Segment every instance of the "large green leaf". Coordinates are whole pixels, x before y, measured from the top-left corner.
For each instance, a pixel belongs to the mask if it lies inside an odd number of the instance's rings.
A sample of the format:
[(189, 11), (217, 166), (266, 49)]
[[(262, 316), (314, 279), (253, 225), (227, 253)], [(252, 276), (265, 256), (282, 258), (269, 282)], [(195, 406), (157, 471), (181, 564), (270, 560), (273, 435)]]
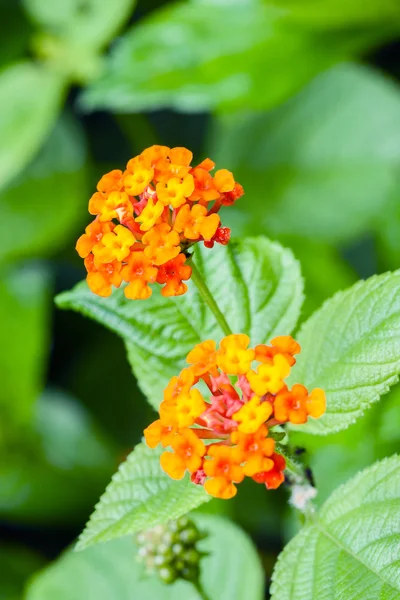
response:
[(1, 447), (0, 478), (0, 517), (12, 521), (21, 521), (29, 523), (46, 523), (63, 522), (67, 519), (73, 522), (81, 522), (105, 485), (117, 464), (117, 453), (98, 431), (90, 416), (76, 400), (57, 390), (49, 390), (37, 401), (30, 430), (25, 430), (23, 435), (14, 442), (7, 439)]
[[(196, 288), (191, 281), (189, 292), (180, 298), (163, 298), (157, 289), (150, 300), (144, 302), (126, 300), (122, 290), (115, 291), (110, 298), (103, 299), (91, 293), (85, 284), (80, 284), (73, 290), (60, 295), (56, 301), (61, 308), (71, 308), (93, 318), (121, 335), (125, 341), (133, 370), (144, 392), (153, 406), (158, 407), (162, 397), (162, 392), (169, 379), (183, 368), (185, 357), (193, 346), (209, 338), (220, 340), (222, 333), (216, 323), (213, 315), (202, 301)], [(196, 250), (194, 259), (233, 331), (237, 333), (247, 333), (254, 344), (266, 342), (276, 335), (290, 333), (297, 322), (302, 300), (302, 281), (298, 264), (290, 251), (260, 236), (230, 243), (227, 247), (215, 247), (211, 250)]]
[(400, 271), (372, 277), (365, 281), (360, 281), (349, 289), (339, 293), (329, 300), (303, 325), (297, 338), (302, 347), (302, 351), (290, 377), (291, 381), (303, 382), (309, 388), (320, 387), (324, 389), (327, 395), (327, 411), (320, 419), (310, 421), (302, 427), (303, 431), (319, 434), (324, 434), (346, 428), (397, 381), (400, 370)]
[(83, 134), (78, 122), (66, 115), (57, 124), (43, 148), (26, 170), (23, 175), (12, 182), (0, 195), (0, 209), (2, 216), (0, 223), (0, 262), (25, 256), (30, 256), (59, 248), (70, 235), (84, 209), (85, 199), (85, 172), (86, 148)]
[(321, 505), (335, 489), (362, 470), (376, 461), (393, 454), (400, 448), (400, 430), (398, 426), (400, 415), (400, 387), (398, 383), (390, 392), (374, 405), (348, 429), (322, 436), (302, 433), (300, 429), (291, 432), (290, 440), (293, 446), (307, 449), (308, 463), (312, 471), (318, 493), (316, 500), (317, 505)]
[(64, 86), (64, 82), (59, 75), (33, 63), (24, 62), (9, 67), (0, 73), (0, 137), (2, 141), (0, 155), (0, 187), (2, 187), (24, 168), (34, 155), (41, 145), (55, 121), (62, 101)]
[[(144, 576), (143, 568), (136, 560), (137, 550), (132, 538), (124, 538), (90, 548), (81, 553), (67, 552), (55, 563), (36, 577), (28, 587), (25, 600), (84, 600), (91, 598), (100, 600), (198, 600), (199, 596), (190, 583), (178, 582), (171, 586), (164, 585), (154, 576)], [(255, 549), (249, 538), (239, 529), (231, 523), (218, 517), (206, 515), (193, 515), (193, 519), (201, 530), (209, 536), (198, 545), (204, 551), (210, 553), (202, 560), (202, 583), (210, 600), (241, 600), (248, 598), (259, 600), (263, 599), (263, 572)]]
[(205, 492), (204, 487), (193, 484), (187, 474), (181, 481), (172, 480), (161, 468), (159, 458), (162, 450), (152, 450), (144, 443), (140, 443), (120, 467), (98, 503), (77, 544), (77, 549), (83, 549), (93, 544), (130, 534), (143, 529), (147, 529), (159, 524), (180, 516), (212, 498)]
[(271, 591), (273, 600), (397, 600), (400, 596), (400, 458), (395, 456), (376, 463), (336, 490), (327, 501), (313, 522), (305, 527), (288, 545), (280, 556), (275, 569)]
[(0, 363), (0, 412), (1, 418), (0, 437), (13, 435), (13, 427), (31, 422), (33, 404), (42, 388), (47, 350), (48, 332), (48, 320), (47, 315), (50, 304), (48, 273), (42, 268), (33, 266), (17, 269), (3, 269), (0, 273), (0, 345), (2, 352)]
[(86, 109), (106, 108), (118, 112), (134, 112), (168, 106), (184, 111), (199, 111), (209, 109), (265, 109), (277, 104), (290, 95), (319, 71), (363, 48), (380, 37), (380, 28), (376, 27), (369, 32), (334, 33), (328, 37), (308, 32), (285, 21), (285, 13), (260, 0), (238, 0), (232, 4), (223, 0), (195, 0), (191, 2), (173, 4), (160, 9), (133, 27), (114, 47), (106, 73), (83, 93), (82, 103)]
[(394, 192), (399, 189), (400, 145), (400, 89), (371, 69), (351, 64), (336, 67), (314, 79), (307, 87), (281, 107), (267, 114), (222, 117), (213, 134), (214, 148), (210, 153), (218, 163), (228, 165), (246, 190), (246, 206), (238, 205), (225, 214), (228, 224), (230, 219), (239, 224), (241, 233), (266, 231), (274, 235), (290, 235), (317, 240), (336, 242), (347, 241), (374, 227)]
[(36, 22), (43, 28), (65, 40), (70, 44), (76, 43), (83, 48), (87, 47), (97, 49), (108, 43), (131, 14), (137, 0), (114, 0), (110, 2), (99, 0), (57, 0), (50, 2), (46, 0), (24, 0), (24, 4), (27, 11)]

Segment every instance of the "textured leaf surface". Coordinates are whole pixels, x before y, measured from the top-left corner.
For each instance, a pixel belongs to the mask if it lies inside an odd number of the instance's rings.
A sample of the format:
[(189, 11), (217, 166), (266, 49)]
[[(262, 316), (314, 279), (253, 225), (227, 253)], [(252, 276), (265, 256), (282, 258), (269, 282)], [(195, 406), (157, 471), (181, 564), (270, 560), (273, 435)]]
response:
[(77, 549), (82, 549), (94, 543), (106, 541), (152, 527), (160, 523), (165, 523), (170, 519), (177, 518), (210, 499), (203, 487), (192, 484), (188, 476), (180, 481), (172, 480), (161, 468), (159, 461), (161, 450), (152, 450), (143, 443), (138, 445), (121, 466), (98, 503), (77, 545)]
[[(100, 600), (198, 600), (199, 595), (190, 584), (179, 582), (171, 586), (165, 586), (153, 576), (144, 576), (143, 567), (136, 561), (136, 548), (132, 538), (125, 538), (92, 547), (80, 553), (67, 552), (56, 562), (33, 580), (27, 591), (26, 600), (85, 600), (92, 599)], [(255, 549), (249, 538), (239, 529), (231, 523), (218, 517), (206, 515), (193, 515), (194, 520), (201, 530), (209, 535), (200, 545), (201, 549), (210, 553), (202, 562), (202, 582), (210, 600), (243, 600), (247, 598), (258, 600), (263, 599), (263, 572)]]
[(82, 100), (84, 107), (89, 109), (102, 108), (118, 112), (142, 111), (167, 106), (183, 111), (221, 110), (242, 108), (259, 110), (274, 106), (290, 95), (317, 73), (369, 44), (381, 35), (379, 27), (369, 31), (334, 34), (327, 36), (315, 35), (308, 30), (288, 25), (285, 21), (286, 12), (260, 1), (237, 0), (233, 3), (222, 0), (196, 0), (163, 7), (133, 27), (114, 47), (106, 73), (85, 91)]
[[(157, 408), (162, 398), (162, 392), (170, 378), (183, 368), (186, 355), (194, 345), (209, 338), (220, 340), (223, 335), (215, 321), (214, 316), (201, 300), (194, 284), (190, 281), (188, 294), (177, 298), (163, 298), (157, 289), (149, 300), (143, 302), (126, 300), (122, 290), (115, 291), (110, 298), (103, 299), (91, 293), (85, 283), (78, 285), (74, 290), (60, 295), (57, 300), (58, 306), (77, 310), (105, 325), (123, 337), (127, 347), (129, 360), (140, 385), (152, 404)], [(194, 259), (233, 331), (248, 334), (254, 344), (266, 342), (276, 335), (289, 333), (297, 322), (302, 301), (302, 281), (298, 263), (290, 251), (262, 237), (230, 243), (227, 247), (197, 250)]]
[(291, 432), (291, 442), (294, 447), (306, 448), (310, 465), (318, 492), (315, 503), (320, 507), (338, 487), (375, 462), (396, 453), (400, 447), (400, 429), (398, 425), (400, 421), (400, 385), (396, 384), (388, 394), (384, 396), (350, 427), (344, 430), (321, 436), (302, 433), (300, 428)]
[(397, 600), (400, 596), (400, 457), (394, 456), (373, 465), (336, 490), (323, 506), (314, 523), (307, 526), (291, 541), (280, 556), (273, 575), (272, 600)]
[(225, 212), (224, 220), (233, 222), (233, 215), (241, 234), (268, 231), (270, 235), (286, 235), (315, 240), (336, 242), (351, 239), (375, 227), (391, 197), (399, 189), (398, 176), (400, 165), (400, 90), (377, 72), (357, 65), (345, 64), (319, 75), (298, 94), (274, 111), (222, 118), (214, 133), (215, 144), (210, 154), (218, 164), (227, 164), (246, 190), (246, 204), (239, 204)]
[(0, 137), (2, 141), (0, 155), (0, 188), (9, 182), (31, 159), (46, 137), (56, 118), (62, 99), (64, 84), (59, 75), (34, 64), (25, 62), (9, 67), (0, 73)]
[(14, 180), (0, 195), (0, 209), (2, 216), (0, 223), (0, 262), (57, 249), (69, 237), (81, 214), (85, 199), (85, 173), (86, 149), (83, 133), (78, 122), (71, 117), (64, 116), (56, 125), (42, 149), (20, 177)]
[(24, 0), (25, 9), (41, 27), (66, 40), (70, 43), (76, 43), (83, 47), (100, 48), (110, 40), (133, 11), (137, 0), (114, 0), (110, 2), (102, 0), (86, 0), (83, 4), (82, 0), (62, 0), (62, 2), (49, 2), (45, 0)]
[(327, 412), (319, 419), (310, 421), (302, 427), (303, 431), (320, 434), (324, 434), (346, 428), (397, 381), (400, 370), (400, 271), (372, 277), (365, 281), (360, 281), (349, 289), (339, 293), (329, 300), (303, 325), (297, 338), (302, 347), (302, 352), (291, 374), (291, 381), (303, 382), (308, 388), (321, 387), (327, 392)]

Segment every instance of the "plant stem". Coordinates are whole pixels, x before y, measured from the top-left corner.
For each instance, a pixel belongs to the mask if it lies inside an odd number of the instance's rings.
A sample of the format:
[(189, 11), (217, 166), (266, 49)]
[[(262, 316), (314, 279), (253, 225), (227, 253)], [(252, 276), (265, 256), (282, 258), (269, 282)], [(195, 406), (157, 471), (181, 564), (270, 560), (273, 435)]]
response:
[(277, 451), (285, 458), (286, 464), (286, 469), (290, 474), (289, 482), (291, 483), (291, 488), (292, 494), (289, 503), (300, 512), (302, 522), (314, 522), (316, 514), (316, 509), (313, 503), (313, 499), (317, 493), (315, 488), (310, 482), (305, 469), (303, 465), (295, 462), (288, 453), (288, 450), (277, 443)]
[(286, 464), (286, 470), (290, 471), (292, 475), (293, 475), (298, 479), (302, 481), (307, 481), (307, 478), (305, 474), (303, 466), (293, 461), (287, 450), (283, 448), (282, 444), (277, 444), (277, 451), (285, 458)]
[(231, 335), (232, 331), (227, 322), (223, 314), (217, 304), (212, 294), (199, 271), (193, 261), (191, 261), (192, 272), (192, 276), (191, 278), (196, 286), (202, 298), (207, 305), (213, 313), (217, 322), (220, 326), (225, 335)]
[(202, 599), (203, 600), (211, 600), (205, 592), (203, 587), (199, 581), (196, 582), (193, 582), (193, 584), (195, 588), (199, 594)]

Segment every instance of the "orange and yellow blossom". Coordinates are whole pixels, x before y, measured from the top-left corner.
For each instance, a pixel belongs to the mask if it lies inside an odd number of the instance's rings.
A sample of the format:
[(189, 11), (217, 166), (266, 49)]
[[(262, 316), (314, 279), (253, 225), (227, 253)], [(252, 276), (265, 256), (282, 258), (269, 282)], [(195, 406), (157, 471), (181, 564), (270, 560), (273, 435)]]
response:
[(191, 474), (199, 469), (202, 463), (202, 459), (206, 451), (205, 444), (200, 440), (192, 429), (184, 428), (171, 439), (171, 447), (174, 452), (164, 452), (161, 456), (161, 466), (170, 477), (174, 479), (182, 479), (187, 469)]
[(157, 270), (149, 259), (145, 255), (143, 251), (137, 251), (132, 253), (127, 262), (121, 271), (122, 277), (128, 284), (125, 288), (125, 297), (132, 299), (146, 299), (153, 293), (148, 283), (154, 283), (158, 274)]
[[(218, 347), (214, 340), (207, 340), (194, 347), (187, 356), (188, 367), (182, 370), (179, 376), (172, 378), (164, 392), (164, 399), (159, 408), (160, 418), (144, 431), (147, 443), (152, 449), (161, 443), (164, 448), (172, 448), (161, 455), (161, 466), (173, 479), (181, 479), (186, 472), (190, 472), (192, 482), (205, 488), (210, 495), (225, 499), (232, 498), (237, 492), (236, 485), (249, 476), (256, 482), (265, 484), (268, 489), (276, 489), (284, 480), (285, 458), (276, 451), (275, 442), (270, 433), (274, 426), (289, 422), (297, 424), (304, 423), (309, 417), (318, 418), (325, 412), (325, 393), (318, 388), (309, 393), (304, 386), (296, 383), (290, 391), (284, 381), (289, 374), (294, 354), (300, 353), (300, 347), (289, 335), (273, 339), (270, 345), (258, 345), (255, 349), (249, 348), (250, 338), (243, 334), (231, 334), (222, 339)], [(210, 390), (208, 395), (196, 387), (200, 382)]]
[(309, 395), (307, 390), (302, 384), (295, 384), (290, 392), (286, 387), (278, 393), (275, 402), (275, 415), (276, 419), (282, 422), (289, 421), (294, 424), (302, 424), (306, 422), (309, 416), (319, 418), (324, 412), (324, 405), (325, 395), (322, 389), (316, 388)]
[(200, 376), (205, 374), (210, 371), (212, 375), (217, 375), (218, 371), (216, 365), (216, 344), (214, 340), (208, 340), (199, 344), (192, 350), (191, 350), (187, 356), (187, 361), (189, 365), (192, 365), (192, 370), (195, 375)]
[(246, 373), (250, 370), (250, 366), (255, 357), (255, 351), (252, 349), (247, 349), (251, 339), (246, 334), (233, 334), (221, 340), (220, 347), (217, 353), (216, 360), (217, 366), (225, 372), (237, 375)]
[(244, 472), (241, 466), (242, 458), (241, 452), (237, 448), (221, 445), (213, 444), (209, 446), (207, 453), (210, 459), (203, 462), (203, 469), (206, 475), (210, 477), (204, 484), (205, 489), (210, 495), (224, 499), (230, 499), (236, 495), (237, 489), (234, 483), (240, 483), (244, 478)]
[(155, 448), (161, 443), (163, 447), (169, 446), (177, 432), (176, 428), (170, 425), (167, 426), (163, 424), (161, 420), (156, 420), (148, 427), (144, 430), (144, 434), (147, 445), (151, 448)]
[(175, 258), (158, 267), (157, 283), (166, 285), (161, 290), (162, 295), (167, 297), (172, 296), (178, 296), (183, 294), (188, 290), (187, 286), (184, 282), (190, 278), (192, 270), (189, 265), (185, 265), (186, 257), (184, 254), (180, 254)]
[[(88, 272), (87, 281), (91, 290), (98, 295), (107, 296), (125, 280), (128, 284), (123, 290), (128, 299), (147, 299), (153, 291), (148, 284), (157, 283), (164, 286), (161, 293), (165, 296), (176, 296), (184, 294), (187, 290), (186, 281), (191, 278), (192, 268), (187, 262), (189, 248), (200, 241), (209, 249), (216, 243), (225, 245), (229, 242), (230, 230), (220, 226), (219, 210), (223, 206), (229, 206), (244, 194), (243, 189), (234, 179), (232, 174), (224, 168), (211, 174), (215, 165), (210, 159), (206, 159), (196, 166), (191, 166), (193, 155), (188, 149), (179, 147), (153, 146), (129, 160), (125, 171), (113, 170), (102, 177), (98, 183), (97, 190), (89, 200), (89, 213), (95, 216), (95, 220), (88, 226), (76, 245), (77, 252), (83, 258)], [(123, 273), (122, 278), (114, 273)]]

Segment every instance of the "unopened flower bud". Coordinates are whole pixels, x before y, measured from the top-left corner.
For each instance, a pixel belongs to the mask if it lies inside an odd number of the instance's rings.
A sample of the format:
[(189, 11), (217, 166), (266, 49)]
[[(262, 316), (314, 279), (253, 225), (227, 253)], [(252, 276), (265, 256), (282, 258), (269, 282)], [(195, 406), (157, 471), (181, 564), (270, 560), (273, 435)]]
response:
[(162, 567), (158, 572), (160, 578), (164, 583), (168, 584), (172, 584), (177, 578), (175, 571), (172, 568), (168, 567)]
[(200, 577), (200, 562), (205, 553), (199, 551), (195, 545), (205, 537), (204, 533), (200, 532), (194, 522), (185, 516), (181, 518), (138, 534), (136, 538), (138, 546), (138, 558), (144, 565), (147, 572), (157, 574), (163, 582), (169, 584), (178, 579), (187, 580), (197, 585)]
[(179, 543), (177, 543), (172, 546), (172, 551), (175, 555), (180, 556), (183, 551), (183, 545)]
[(199, 533), (197, 529), (198, 528), (190, 527), (181, 532), (180, 537), (181, 541), (186, 545), (189, 544), (193, 544), (197, 542), (200, 538), (199, 537)]

